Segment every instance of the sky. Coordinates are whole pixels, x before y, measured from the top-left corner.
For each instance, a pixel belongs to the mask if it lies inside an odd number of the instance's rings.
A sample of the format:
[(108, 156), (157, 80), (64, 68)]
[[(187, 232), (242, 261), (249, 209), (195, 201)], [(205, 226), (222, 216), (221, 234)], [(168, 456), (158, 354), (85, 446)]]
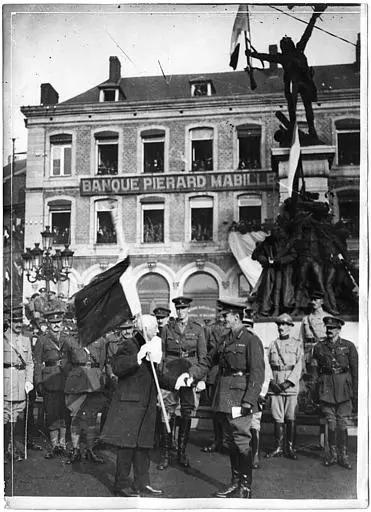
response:
[[(16, 152), (27, 151), (27, 132), (20, 109), (21, 105), (40, 105), (40, 83), (50, 82), (58, 92), (60, 102), (72, 97), (108, 79), (109, 56), (116, 55), (120, 58), (122, 76), (162, 75), (158, 60), (166, 75), (231, 71), (229, 64), (229, 52), (232, 27), (239, 4), (201, 4), (197, 5), (177, 4), (69, 4), (43, 4), (5, 5), (3, 13), (4, 25), (4, 64), (3, 68), (4, 94), (4, 108), (3, 153), (5, 161), (11, 152), (12, 140), (14, 136)], [(305, 28), (305, 24), (292, 18), (288, 14), (309, 22), (312, 11), (309, 6), (297, 5), (290, 10), (283, 4), (255, 4), (250, 6), (250, 19), (252, 43), (258, 51), (267, 52), (269, 44), (278, 44), (282, 36), (289, 35), (296, 41), (300, 38)], [(310, 65), (321, 65), (355, 62), (355, 46), (315, 29), (307, 46), (306, 53)], [(357, 4), (328, 7), (317, 23), (318, 26), (355, 44), (360, 27), (360, 9)], [(238, 69), (244, 69), (244, 60), (240, 58)]]

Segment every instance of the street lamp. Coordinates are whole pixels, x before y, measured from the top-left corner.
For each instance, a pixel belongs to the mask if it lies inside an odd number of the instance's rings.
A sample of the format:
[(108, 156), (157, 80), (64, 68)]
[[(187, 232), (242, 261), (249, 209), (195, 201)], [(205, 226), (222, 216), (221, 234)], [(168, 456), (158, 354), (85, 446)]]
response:
[(65, 245), (65, 250), (56, 249), (54, 254), (52, 254), (54, 234), (50, 230), (50, 226), (46, 226), (45, 231), (41, 232), (42, 240), (42, 250), (39, 243), (35, 243), (33, 249), (27, 248), (22, 255), (23, 261), (23, 268), (29, 282), (33, 283), (44, 280), (46, 284), (47, 293), (50, 289), (50, 280), (54, 283), (67, 280), (72, 266), (73, 256), (74, 252), (69, 249), (69, 245)]

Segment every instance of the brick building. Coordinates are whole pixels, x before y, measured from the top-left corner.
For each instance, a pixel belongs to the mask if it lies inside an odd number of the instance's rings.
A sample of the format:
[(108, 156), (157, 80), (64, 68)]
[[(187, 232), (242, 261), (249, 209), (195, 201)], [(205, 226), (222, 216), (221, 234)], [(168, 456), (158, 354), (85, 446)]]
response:
[[(49, 83), (42, 85), (40, 106), (22, 107), (28, 131), (25, 247), (40, 239), (40, 233), (46, 225), (52, 226), (57, 244), (69, 243), (75, 252), (74, 266), (69, 284), (60, 284), (70, 295), (117, 259), (120, 242), (109, 211), (114, 207), (118, 213), (118, 231), (122, 232), (128, 246), (144, 311), (151, 311), (155, 304), (168, 302), (175, 296), (185, 293), (195, 297), (193, 312), (205, 316), (214, 314), (215, 300), (221, 296), (246, 296), (249, 286), (228, 246), (228, 230), (232, 222), (243, 218), (258, 226), (277, 215), (280, 200), (278, 171), (271, 165), (272, 149), (278, 146), (273, 137), (279, 125), (275, 115), (276, 110), (286, 111), (282, 80), (282, 69), (273, 64), (268, 69), (256, 71), (257, 90), (251, 92), (245, 72), (214, 73), (201, 76), (185, 75), (142, 77), (123, 77), (118, 57), (109, 57), (109, 79), (70, 100), (58, 103), (58, 95)], [(318, 135), (325, 145), (334, 148), (328, 182), (335, 221), (345, 218), (352, 230), (350, 248), (356, 258), (358, 245), (360, 146), (360, 85), (359, 50), (354, 63), (315, 67), (315, 79), (318, 90), (318, 103), (314, 104), (315, 120)], [(305, 126), (304, 106), (298, 102), (298, 121)]]

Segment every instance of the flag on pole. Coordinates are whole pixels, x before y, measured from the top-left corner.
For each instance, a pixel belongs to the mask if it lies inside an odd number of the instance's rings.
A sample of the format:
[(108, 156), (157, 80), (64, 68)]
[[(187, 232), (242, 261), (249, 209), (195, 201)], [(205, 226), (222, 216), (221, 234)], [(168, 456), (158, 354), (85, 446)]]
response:
[(242, 31), (248, 31), (248, 20), (249, 22), (248, 4), (240, 4), (234, 23), (232, 31), (230, 53), (230, 65), (234, 71), (237, 67), (240, 47), (239, 39)]
[(301, 153), (300, 143), (299, 136), (299, 132), (297, 123), (295, 122), (289, 156), (288, 182), (288, 193), (291, 198), (294, 186), (295, 179), (297, 175), (298, 168), (300, 167)]
[(85, 346), (102, 336), (110, 330), (116, 327), (122, 321), (141, 312), (140, 303), (134, 280), (133, 280), (129, 257), (126, 258), (107, 270), (98, 275), (87, 285), (75, 295), (75, 307), (78, 329), (81, 343)]
[(242, 234), (237, 231), (230, 231), (228, 238), (229, 245), (232, 252), (237, 261), (240, 268), (252, 288), (255, 288), (258, 282), (262, 269), (260, 263), (252, 259), (252, 254), (256, 246), (256, 242), (261, 242), (266, 238), (267, 233), (260, 231)]

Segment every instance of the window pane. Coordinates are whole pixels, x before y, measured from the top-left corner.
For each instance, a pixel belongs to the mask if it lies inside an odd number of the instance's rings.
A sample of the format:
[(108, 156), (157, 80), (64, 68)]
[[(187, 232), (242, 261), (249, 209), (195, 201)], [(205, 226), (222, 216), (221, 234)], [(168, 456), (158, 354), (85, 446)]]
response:
[(59, 176), (61, 172), (61, 147), (59, 146), (52, 146), (52, 160), (53, 158), (52, 165), (52, 175), (55, 176)]
[(191, 241), (207, 241), (212, 240), (213, 236), (213, 208), (191, 208)]
[(147, 173), (163, 172), (164, 170), (163, 161), (164, 163), (164, 142), (157, 142), (143, 141), (144, 151), (144, 172)]
[(239, 169), (255, 169), (261, 167), (260, 156), (260, 134), (247, 133), (244, 131), (238, 132), (239, 148)]
[(113, 224), (111, 213), (107, 211), (101, 211), (97, 213), (97, 243), (116, 243), (116, 233)]
[(207, 83), (202, 83), (198, 84), (195, 84), (194, 86), (194, 90), (193, 95), (196, 96), (206, 96), (208, 92), (208, 90)]
[(345, 132), (343, 133), (338, 133), (338, 161), (339, 165), (359, 165), (360, 161), (360, 132)]
[(64, 147), (64, 174), (67, 175), (71, 175), (71, 147)]
[(170, 291), (168, 283), (164, 277), (155, 273), (149, 273), (140, 278), (137, 284), (137, 288), (140, 301), (142, 308), (142, 312), (145, 314), (150, 314), (156, 306), (162, 304), (166, 305), (169, 304), (170, 296)]
[(192, 171), (206, 171), (213, 170), (213, 140), (200, 140), (198, 141), (192, 141)]
[(118, 165), (117, 167), (118, 159), (118, 145), (114, 143), (115, 144), (98, 144), (98, 170), (97, 175), (109, 174), (117, 174)]
[(159, 243), (164, 242), (164, 209), (147, 210), (147, 209), (143, 211), (143, 243)]
[(55, 244), (66, 244), (70, 243), (70, 212), (52, 212), (51, 215), (52, 231), (54, 235), (54, 239), (53, 240)]
[(350, 232), (351, 236), (355, 237), (359, 237), (359, 195), (353, 191), (338, 194), (339, 208), (340, 218), (341, 222), (345, 224), (346, 229)]
[(105, 90), (104, 93), (104, 101), (115, 101), (115, 90)]
[(258, 230), (261, 229), (261, 206), (239, 206), (239, 218), (240, 222), (244, 222), (246, 226), (252, 229), (255, 228)]

